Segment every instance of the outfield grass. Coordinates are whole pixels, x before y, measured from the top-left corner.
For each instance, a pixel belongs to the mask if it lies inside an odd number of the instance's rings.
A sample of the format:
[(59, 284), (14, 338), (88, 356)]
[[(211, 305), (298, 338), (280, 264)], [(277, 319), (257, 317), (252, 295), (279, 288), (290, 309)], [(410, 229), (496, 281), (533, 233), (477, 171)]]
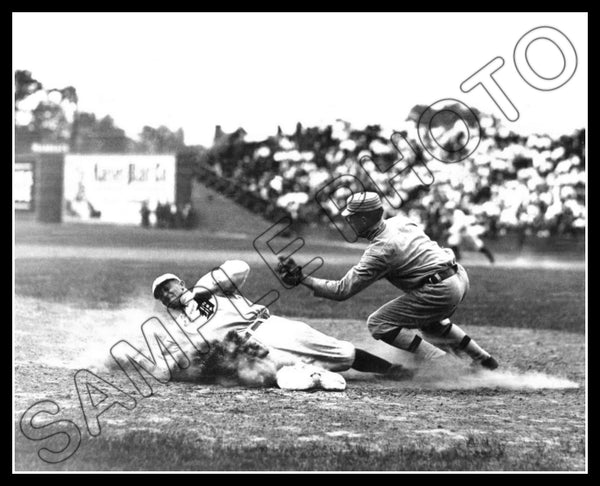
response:
[[(583, 333), (585, 328), (585, 287), (584, 272), (579, 270), (525, 269), (513, 268), (467, 267), (471, 283), (471, 291), (455, 315), (456, 322), (478, 325), (562, 330)], [(16, 260), (16, 294), (91, 308), (120, 306), (134, 300), (141, 305), (154, 305), (149, 291), (152, 280), (163, 272), (174, 272), (190, 284), (213, 267), (191, 268), (188, 263), (161, 261), (157, 262), (77, 259), (24, 259)], [(243, 290), (250, 300), (258, 299), (272, 289), (280, 290), (280, 299), (270, 307), (275, 314), (298, 317), (344, 318), (366, 320), (369, 314), (401, 293), (386, 281), (380, 281), (347, 301), (339, 302), (313, 297), (310, 291), (304, 287), (288, 290), (280, 286), (271, 271), (265, 266), (256, 265), (252, 270)], [(349, 269), (347, 265), (326, 264), (316, 275), (338, 279)], [(222, 263), (215, 260), (214, 265)]]
[[(201, 229), (191, 230), (146, 229), (135, 226), (123, 226), (104, 223), (68, 223), (60, 225), (36, 222), (31, 215), (17, 215), (15, 234), (17, 244), (42, 244), (121, 247), (129, 246), (143, 248), (195, 248), (209, 250), (222, 248), (225, 239), (227, 248), (233, 251), (251, 248), (252, 242), (265, 232), (271, 237), (283, 228), (282, 224), (275, 225), (267, 221), (250, 234), (244, 233), (235, 233), (237, 229), (225, 224), (223, 234), (212, 234)], [(568, 237), (550, 238), (528, 238), (522, 246), (517, 243), (515, 234), (510, 234), (497, 239), (486, 239), (486, 244), (493, 252), (516, 255), (551, 255), (558, 258), (573, 260), (583, 260), (585, 253), (585, 241), (583, 237), (573, 238)], [(339, 248), (340, 244), (345, 245), (344, 251), (352, 251), (352, 245), (348, 246), (339, 232), (334, 228), (306, 228), (290, 234), (286, 238), (300, 237), (311, 251), (330, 251), (332, 247)], [(365, 239), (358, 242), (365, 243)]]

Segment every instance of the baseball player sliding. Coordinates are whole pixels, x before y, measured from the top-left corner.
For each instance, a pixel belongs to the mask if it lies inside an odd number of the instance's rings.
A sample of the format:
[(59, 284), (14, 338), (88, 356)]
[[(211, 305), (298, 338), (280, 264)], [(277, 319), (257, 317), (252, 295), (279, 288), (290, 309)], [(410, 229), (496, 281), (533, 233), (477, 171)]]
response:
[[(277, 385), (285, 389), (314, 389), (343, 390), (346, 385), (344, 378), (337, 372), (352, 368), (359, 371), (386, 374), (401, 375), (402, 368), (356, 347), (349, 342), (333, 338), (314, 329), (305, 323), (273, 315), (269, 311), (267, 307), (248, 302), (239, 290), (247, 279), (250, 269), (246, 262), (239, 260), (230, 260), (223, 263), (220, 267), (201, 277), (192, 289), (186, 288), (185, 283), (174, 274), (164, 274), (155, 279), (152, 286), (152, 295), (170, 310), (171, 314), (193, 343), (199, 332), (204, 340), (212, 344), (211, 349), (205, 356), (197, 356), (197, 371), (208, 368), (229, 374), (232, 370), (227, 362), (235, 361), (234, 372), (239, 380), (248, 385)], [(174, 342), (167, 346), (177, 346)]]
[[(465, 269), (455, 261), (454, 255), (450, 249), (441, 248), (410, 220), (400, 215), (384, 220), (382, 204), (378, 194), (371, 192), (350, 195), (342, 215), (359, 236), (368, 240), (369, 244), (359, 262), (347, 272), (341, 280), (327, 280), (303, 275), (302, 270), (292, 259), (288, 259), (280, 274), (287, 284), (301, 284), (312, 289), (315, 296), (341, 301), (350, 298), (377, 280), (384, 278), (405, 293), (385, 304), (368, 317), (367, 325), (374, 338), (414, 354), (418, 361), (424, 362), (447, 355), (441, 347), (466, 354), (484, 368), (493, 369), (498, 367), (497, 361), (464, 332), (459, 326), (449, 320), (469, 290), (469, 280)], [(414, 329), (420, 329), (422, 336), (416, 333)]]

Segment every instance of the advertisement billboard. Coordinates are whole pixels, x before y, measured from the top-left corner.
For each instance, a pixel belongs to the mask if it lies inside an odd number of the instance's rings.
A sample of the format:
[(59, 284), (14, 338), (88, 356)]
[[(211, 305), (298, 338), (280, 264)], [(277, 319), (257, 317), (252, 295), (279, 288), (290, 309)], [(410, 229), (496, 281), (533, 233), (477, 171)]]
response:
[(141, 211), (144, 205), (152, 210), (159, 204), (171, 204), (175, 203), (176, 160), (174, 155), (83, 155), (69, 154), (65, 156), (64, 177), (64, 220), (94, 221), (129, 224), (138, 224), (141, 219)]

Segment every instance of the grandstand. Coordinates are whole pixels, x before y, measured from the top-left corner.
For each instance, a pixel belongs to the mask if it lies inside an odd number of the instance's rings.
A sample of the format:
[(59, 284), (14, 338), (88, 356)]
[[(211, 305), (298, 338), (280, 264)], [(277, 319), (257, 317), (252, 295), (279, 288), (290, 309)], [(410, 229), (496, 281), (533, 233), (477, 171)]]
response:
[[(421, 141), (417, 131), (418, 112), (425, 108), (417, 106), (396, 135), (402, 134), (416, 151), (405, 151), (406, 158), (400, 164), (392, 132), (377, 125), (358, 129), (341, 120), (325, 127), (303, 127), (299, 123), (294, 133), (279, 132), (265, 140), (246, 142), (243, 129), (228, 135), (218, 131), (212, 149), (195, 155), (198, 180), (214, 186), (246, 207), (274, 221), (287, 213), (299, 228), (332, 225), (315, 199), (317, 192), (333, 178), (343, 175), (353, 175), (366, 189), (383, 191), (388, 216), (402, 211), (419, 223), (434, 238), (441, 239), (450, 223), (452, 211), (457, 208), (475, 216), (490, 238), (514, 234), (521, 240), (530, 235), (539, 238), (572, 237), (580, 240), (585, 230), (585, 133), (583, 129), (555, 138), (540, 134), (518, 135), (502, 126), (496, 118), (478, 113), (479, 127), (468, 127), (458, 120), (447, 117), (432, 124), (431, 137)], [(417, 167), (424, 163), (433, 176), (432, 184), (423, 185), (416, 173), (406, 169), (392, 184), (385, 183), (407, 167)], [(465, 133), (473, 133), (477, 128), (480, 138), (474, 153), (464, 154)], [(454, 158), (443, 162), (432, 157), (441, 147)], [(337, 205), (343, 206), (346, 193), (339, 191)], [(351, 190), (361, 190), (357, 183)]]
[[(583, 129), (555, 138), (542, 134), (515, 134), (496, 118), (476, 111), (468, 115), (460, 105), (452, 105), (423, 121), (428, 111), (425, 105), (416, 105), (396, 131), (375, 124), (360, 128), (340, 119), (327, 126), (303, 127), (299, 122), (292, 134), (280, 130), (263, 140), (250, 140), (243, 128), (227, 135), (217, 125), (214, 142), (210, 148), (188, 147), (178, 150), (171, 163), (175, 170), (163, 184), (164, 201), (168, 213), (187, 223), (173, 224), (160, 217), (158, 205), (143, 200), (159, 197), (137, 194), (128, 184), (111, 193), (102, 188), (104, 198), (114, 199), (113, 193), (131, 199), (127, 222), (136, 224), (142, 211), (155, 214), (141, 225), (190, 228), (194, 225), (208, 231), (241, 232), (243, 228), (257, 228), (261, 221), (276, 222), (287, 216), (292, 222), (291, 231), (304, 234), (335, 229), (330, 217), (343, 207), (349, 191), (374, 190), (382, 194), (387, 216), (402, 212), (419, 224), (434, 239), (444, 242), (456, 209), (469, 214), (483, 229), (486, 238), (513, 240), (512, 249), (522, 250), (525, 241), (568, 241), (563, 245), (582, 248), (586, 222), (585, 191), (586, 180), (585, 133)], [(45, 221), (61, 221), (60, 211), (71, 208), (66, 192), (73, 192), (81, 178), (66, 170), (64, 184), (53, 184), (50, 192), (44, 190), (42, 167), (55, 179), (62, 171), (62, 155), (50, 154), (44, 157), (57, 163), (35, 163), (35, 155), (28, 154), (17, 159), (18, 176), (25, 181), (18, 196), (19, 210), (35, 210), (35, 200), (53, 194), (52, 204), (37, 201), (38, 218)], [(84, 154), (81, 161), (125, 161), (129, 167), (118, 172), (123, 176), (130, 173), (132, 165), (152, 164), (152, 156), (131, 154), (105, 156)], [(354, 182), (344, 189), (332, 193), (332, 200), (318, 200), (319, 191), (340, 176), (350, 176)], [(102, 221), (109, 221), (110, 211), (103, 207)], [(125, 217), (124, 204), (117, 204), (119, 217)], [(184, 217), (184, 212), (192, 210), (194, 218)], [(82, 162), (89, 172), (94, 164)], [(77, 159), (77, 153), (64, 158)], [(148, 185), (146, 192), (156, 190)]]

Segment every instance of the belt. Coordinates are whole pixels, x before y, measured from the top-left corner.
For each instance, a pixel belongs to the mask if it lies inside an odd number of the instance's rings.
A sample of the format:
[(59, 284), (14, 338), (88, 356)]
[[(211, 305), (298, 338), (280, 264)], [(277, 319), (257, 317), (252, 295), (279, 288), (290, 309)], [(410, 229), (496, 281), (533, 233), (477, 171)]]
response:
[(458, 265), (455, 261), (449, 264), (449, 267), (436, 273), (425, 278), (421, 281), (421, 285), (431, 284), (435, 284), (439, 283), (448, 278), (456, 274), (458, 270)]
[(263, 322), (267, 320), (271, 316), (267, 309), (264, 309), (257, 315), (252, 323), (245, 328), (242, 332), (246, 338), (254, 334), (254, 333)]

